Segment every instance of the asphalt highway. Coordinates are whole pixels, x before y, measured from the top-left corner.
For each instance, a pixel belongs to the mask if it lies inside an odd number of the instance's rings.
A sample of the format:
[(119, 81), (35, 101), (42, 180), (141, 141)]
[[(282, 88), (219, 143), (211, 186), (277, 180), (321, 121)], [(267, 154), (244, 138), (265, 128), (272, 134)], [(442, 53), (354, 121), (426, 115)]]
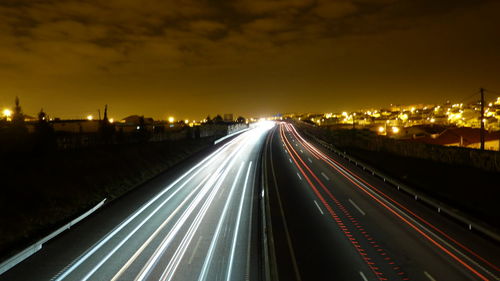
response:
[(220, 144), (211, 154), (167, 176), (154, 180), (151, 189), (140, 187), (144, 193), (136, 191), (112, 204), (47, 244), (40, 252), (0, 276), (0, 280), (52, 280), (56, 281), (71, 280), (208, 280), (262, 280), (259, 261), (260, 233), (257, 220), (258, 192), (257, 187), (260, 156), (267, 135), (274, 124), (269, 122), (263, 122), (254, 128)]
[[(82, 222), (44, 245), (42, 250), (0, 276), (0, 280), (211, 280), (266, 280), (267, 275), (276, 281), (337, 280), (341, 281), (394, 280), (454, 281), (467, 280), (499, 280), (500, 246), (481, 237), (383, 182), (358, 166), (308, 141), (289, 123), (261, 122), (252, 129), (222, 143), (167, 172), (121, 198), (110, 203)], [(262, 207), (269, 212), (261, 213)]]
[(435, 281), (485, 280), (499, 280), (500, 249), (499, 245), (483, 238), (454, 222), (383, 182), (358, 166), (328, 152), (306, 139), (289, 123), (282, 122), (269, 135), (264, 152), (264, 177), (270, 197), (273, 242), (270, 261), (277, 266), (275, 280), (361, 280), (412, 280)]

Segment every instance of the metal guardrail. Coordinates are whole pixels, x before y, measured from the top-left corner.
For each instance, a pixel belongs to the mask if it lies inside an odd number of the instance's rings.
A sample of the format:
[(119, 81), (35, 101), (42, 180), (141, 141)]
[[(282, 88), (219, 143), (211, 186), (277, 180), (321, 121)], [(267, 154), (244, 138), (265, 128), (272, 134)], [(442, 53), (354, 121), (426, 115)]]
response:
[(17, 254), (8, 259), (0, 264), (0, 275), (4, 273), (21, 262), (40, 250), (42, 247), (42, 245), (55, 237), (61, 233), (82, 220), (87, 217), (98, 209), (104, 204), (107, 199), (106, 198), (91, 209), (86, 212), (65, 225), (33, 244)]
[(246, 131), (250, 130), (250, 128), (247, 128), (230, 134), (220, 138), (214, 141), (214, 145), (215, 145), (224, 140), (231, 137), (242, 133)]
[(424, 203), (437, 210), (438, 213), (443, 213), (464, 224), (470, 230), (474, 229), (476, 231), (500, 243), (500, 234), (490, 229), (482, 222), (476, 219), (472, 218), (456, 209), (448, 205), (433, 198), (431, 198), (400, 182), (392, 178), (386, 174), (359, 160), (347, 155), (345, 151), (341, 151), (331, 144), (319, 139), (306, 131), (302, 131), (308, 136), (324, 147), (344, 158), (367, 171), (372, 173), (372, 175), (380, 178), (385, 182), (390, 184), (397, 188), (397, 190), (402, 191), (415, 197), (415, 200), (419, 200)]

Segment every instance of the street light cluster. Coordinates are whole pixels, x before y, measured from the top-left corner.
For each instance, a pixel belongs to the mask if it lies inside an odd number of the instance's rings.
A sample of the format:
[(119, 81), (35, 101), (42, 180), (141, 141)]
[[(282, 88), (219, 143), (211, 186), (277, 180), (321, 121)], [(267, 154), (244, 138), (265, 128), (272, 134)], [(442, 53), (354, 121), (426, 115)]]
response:
[[(378, 126), (378, 130), (379, 134), (387, 134), (386, 129), (386, 127), (384, 126), (380, 126), (379, 128)], [(400, 132), (400, 128), (396, 126), (393, 126), (391, 129), (392, 133), (394, 134), (398, 134)]]
[[(480, 104), (476, 101), (469, 103), (460, 103), (452, 104), (448, 102), (441, 105), (392, 105), (388, 108), (384, 109), (379, 109), (361, 110), (353, 112), (344, 111), (340, 113), (308, 114), (289, 114), (285, 116), (302, 120), (309, 120), (318, 125), (333, 125), (340, 124), (356, 126), (375, 127), (378, 132), (382, 134), (390, 133), (395, 134), (400, 133), (401, 127), (409, 127), (417, 125), (447, 125), (463, 127), (480, 127), (481, 122), (480, 117)], [(487, 126), (487, 130), (500, 130), (500, 96), (496, 100), (485, 104), (483, 123)]]

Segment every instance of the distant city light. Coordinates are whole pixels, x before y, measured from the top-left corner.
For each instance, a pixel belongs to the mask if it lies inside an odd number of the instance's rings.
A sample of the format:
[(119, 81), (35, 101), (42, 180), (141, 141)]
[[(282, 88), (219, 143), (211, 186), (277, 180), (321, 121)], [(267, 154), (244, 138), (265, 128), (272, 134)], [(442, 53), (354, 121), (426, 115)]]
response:
[(86, 120), (92, 121), (93, 120), (93, 116), (92, 115), (88, 115), (86, 118), (88, 119)]
[(397, 127), (392, 127), (392, 132), (395, 134), (399, 133), (400, 129)]
[(114, 123), (114, 119), (112, 118), (110, 118), (109, 121), (110, 123)]
[(170, 116), (169, 118), (168, 116), (168, 121), (169, 123), (173, 123), (175, 121), (174, 117)]
[(185, 124), (188, 124), (189, 122), (188, 118), (187, 120), (186, 118), (184, 121)]
[(12, 113), (13, 112), (9, 109), (4, 109), (3, 112), (2, 111), (4, 117), (11, 117)]
[(381, 133), (385, 132), (385, 128), (382, 126), (381, 125), (378, 129), (379, 132)]

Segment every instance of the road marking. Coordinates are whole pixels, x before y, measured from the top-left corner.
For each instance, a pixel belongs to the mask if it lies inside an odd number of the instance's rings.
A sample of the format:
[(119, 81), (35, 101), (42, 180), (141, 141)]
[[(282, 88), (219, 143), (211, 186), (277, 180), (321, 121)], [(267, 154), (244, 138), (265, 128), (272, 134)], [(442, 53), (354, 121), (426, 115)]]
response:
[(323, 172), (321, 172), (321, 174), (325, 179), (329, 181), (330, 180), (328, 176)]
[[(478, 268), (485, 272), (496, 280), (500, 280), (496, 275), (472, 259), (426, 227), (409, 215), (370, 188), (364, 183), (350, 174), (344, 169), (335, 164), (334, 165), (344, 172), (347, 179), (352, 179), (353, 184), (355, 181), (358, 187), (373, 198), (388, 210), (400, 218), (404, 222), (416, 231), (421, 235), (455, 260), (461, 263), (466, 268), (481, 278), (485, 277), (468, 265), (453, 253), (447, 250), (444, 246), (448, 247)], [(433, 240), (429, 235), (433, 236), (438, 241)], [(439, 244), (437, 241), (441, 242), (443, 245)], [(333, 163), (330, 159), (328, 162)]]
[(292, 162), (291, 158), (290, 157), (289, 160), (291, 164)]
[(315, 204), (319, 210), (322, 215), (324, 215), (324, 213), (320, 207), (316, 200), (313, 200)]
[(296, 144), (295, 144), (297, 148), (298, 146), (297, 142)]
[(311, 158), (308, 158), (308, 160), (311, 164), (312, 162)]
[(299, 173), (297, 171), (297, 176), (298, 176), (301, 181), (302, 179)]
[[(467, 269), (478, 277), (484, 280), (487, 278), (477, 270), (472, 267), (474, 266), (485, 272), (496, 280), (500, 280), (500, 278), (473, 259), (462, 252), (453, 245), (422, 224), (426, 221), (420, 222), (418, 221), (400, 208), (396, 206), (397, 202), (392, 203), (387, 199), (373, 190), (372, 188), (368, 187), (369, 184), (355, 177), (356, 174), (350, 171), (341, 165), (336, 164), (331, 159), (327, 159), (324, 157), (325, 162), (330, 163), (332, 167), (339, 170), (344, 176), (364, 192), (376, 201), (382, 206), (395, 215), (419, 234), (445, 253), (451, 258), (463, 265)], [(467, 260), (470, 264), (470, 265), (466, 263)], [(460, 255), (464, 260), (459, 257)]]
[(353, 200), (349, 198), (348, 200), (359, 212), (363, 215), (365, 215), (365, 213)]
[(196, 243), (192, 253), (189, 259), (188, 264), (191, 264), (193, 259), (198, 247), (199, 247), (199, 245), (202, 239), (202, 236), (199, 236), (197, 243)]
[(361, 276), (364, 281), (368, 281), (367, 277), (366, 277), (362, 271), (359, 272)]
[(304, 153), (302, 149), (299, 151), (302, 153)]
[(437, 281), (434, 277), (429, 274), (428, 272), (424, 271), (424, 275), (430, 280), (433, 281)]

